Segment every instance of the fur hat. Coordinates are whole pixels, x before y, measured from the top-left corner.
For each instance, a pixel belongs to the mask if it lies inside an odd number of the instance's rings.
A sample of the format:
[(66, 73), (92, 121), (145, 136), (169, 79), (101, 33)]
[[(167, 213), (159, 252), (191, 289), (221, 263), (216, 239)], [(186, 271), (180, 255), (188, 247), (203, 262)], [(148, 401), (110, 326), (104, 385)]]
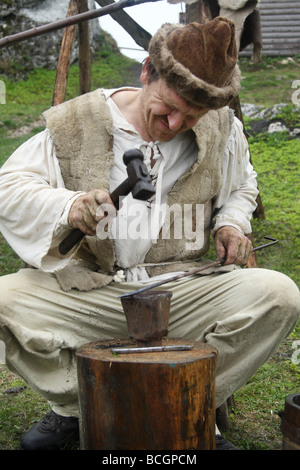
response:
[(208, 23), (200, 24), (195, 22), (186, 25), (165, 23), (157, 32), (150, 41), (149, 48), (149, 56), (160, 77), (166, 81), (168, 86), (190, 103), (196, 106), (212, 109), (217, 109), (227, 105), (239, 92), (240, 84), (240, 73), (237, 63), (238, 55), (235, 40), (235, 32), (234, 23), (224, 18), (218, 17)]

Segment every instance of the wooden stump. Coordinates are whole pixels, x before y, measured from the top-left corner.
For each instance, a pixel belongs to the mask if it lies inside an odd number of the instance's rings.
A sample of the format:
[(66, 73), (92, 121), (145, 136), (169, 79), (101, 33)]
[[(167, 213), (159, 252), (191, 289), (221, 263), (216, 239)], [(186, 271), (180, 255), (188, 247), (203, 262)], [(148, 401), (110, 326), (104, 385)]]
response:
[(282, 446), (282, 450), (300, 450), (300, 394), (288, 395), (285, 400), (285, 407), (282, 416), (281, 430), (283, 435)]
[(197, 449), (210, 450), (215, 449), (215, 374), (217, 351), (209, 345), (198, 342), (166, 339), (162, 341), (162, 345), (186, 344), (194, 346), (192, 350), (180, 351), (114, 355), (112, 351), (114, 347), (133, 347), (137, 344), (132, 340), (126, 339), (92, 343), (82, 346), (77, 352), (79, 395), (81, 448), (87, 450), (193, 450)]

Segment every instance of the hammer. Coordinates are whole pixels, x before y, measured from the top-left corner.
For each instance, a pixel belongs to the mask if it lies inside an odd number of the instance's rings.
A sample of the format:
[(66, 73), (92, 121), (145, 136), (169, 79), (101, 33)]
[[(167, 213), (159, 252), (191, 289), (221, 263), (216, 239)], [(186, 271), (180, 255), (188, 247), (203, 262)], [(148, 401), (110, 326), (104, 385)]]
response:
[[(155, 190), (151, 183), (151, 179), (146, 166), (143, 161), (143, 155), (141, 151), (137, 149), (132, 149), (125, 152), (123, 156), (123, 161), (127, 168), (128, 178), (122, 183), (109, 195), (117, 210), (119, 209), (119, 198), (126, 196), (131, 192), (134, 199), (146, 200), (155, 194)], [(65, 255), (86, 235), (79, 229), (75, 229), (60, 243), (59, 248), (60, 254)]]

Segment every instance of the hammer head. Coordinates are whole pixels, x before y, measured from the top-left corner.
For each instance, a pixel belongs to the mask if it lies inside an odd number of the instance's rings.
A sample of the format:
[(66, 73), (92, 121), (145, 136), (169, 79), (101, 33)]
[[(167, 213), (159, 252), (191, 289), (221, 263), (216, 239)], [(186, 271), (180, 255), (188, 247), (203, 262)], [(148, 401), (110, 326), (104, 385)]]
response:
[(144, 157), (142, 152), (137, 149), (132, 149), (125, 152), (123, 156), (123, 160), (127, 168), (128, 179), (132, 188), (131, 192), (133, 197), (137, 199), (143, 200), (147, 200), (155, 194), (155, 190), (151, 183), (151, 179), (146, 166), (143, 161)]

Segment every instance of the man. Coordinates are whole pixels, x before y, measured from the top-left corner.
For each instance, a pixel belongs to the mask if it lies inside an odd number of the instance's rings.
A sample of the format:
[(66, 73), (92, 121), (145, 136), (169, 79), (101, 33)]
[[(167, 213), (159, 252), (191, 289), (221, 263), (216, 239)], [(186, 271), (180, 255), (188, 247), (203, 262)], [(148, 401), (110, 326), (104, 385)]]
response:
[[(218, 349), (216, 388), (216, 405), (220, 406), (230, 395), (247, 381), (293, 329), (299, 316), (299, 292), (294, 283), (282, 274), (261, 269), (242, 269), (252, 251), (248, 236), (251, 231), (250, 221), (257, 194), (255, 177), (241, 125), (226, 105), (238, 93), (240, 76), (238, 67), (233, 24), (228, 20), (217, 18), (206, 25), (164, 25), (152, 39), (147, 60), (141, 72), (142, 89), (124, 88), (116, 90), (98, 90), (53, 108), (45, 113), (47, 128), (18, 149), (2, 168), (0, 176), (1, 231), (16, 252), (28, 263), (38, 269), (27, 269), (1, 278), (0, 337), (6, 343), (6, 363), (49, 401), (52, 411), (24, 435), (21, 444), (22, 449), (56, 449), (78, 433), (78, 413), (75, 353), (79, 346), (89, 342), (128, 335), (126, 321), (118, 295), (135, 289), (157, 276), (180, 271), (204, 263), (203, 257), (207, 251), (209, 235), (213, 234), (217, 257), (225, 260), (223, 267), (199, 276), (167, 284), (173, 294), (170, 316), (169, 336), (205, 341)], [(123, 200), (116, 217), (107, 217), (113, 207), (109, 194), (128, 176), (121, 156), (132, 147), (142, 151), (156, 191), (149, 201), (136, 201), (130, 195)], [(86, 234), (83, 241), (64, 256), (59, 253), (58, 244), (76, 227)], [(180, 237), (175, 234), (178, 227), (183, 229)]]

